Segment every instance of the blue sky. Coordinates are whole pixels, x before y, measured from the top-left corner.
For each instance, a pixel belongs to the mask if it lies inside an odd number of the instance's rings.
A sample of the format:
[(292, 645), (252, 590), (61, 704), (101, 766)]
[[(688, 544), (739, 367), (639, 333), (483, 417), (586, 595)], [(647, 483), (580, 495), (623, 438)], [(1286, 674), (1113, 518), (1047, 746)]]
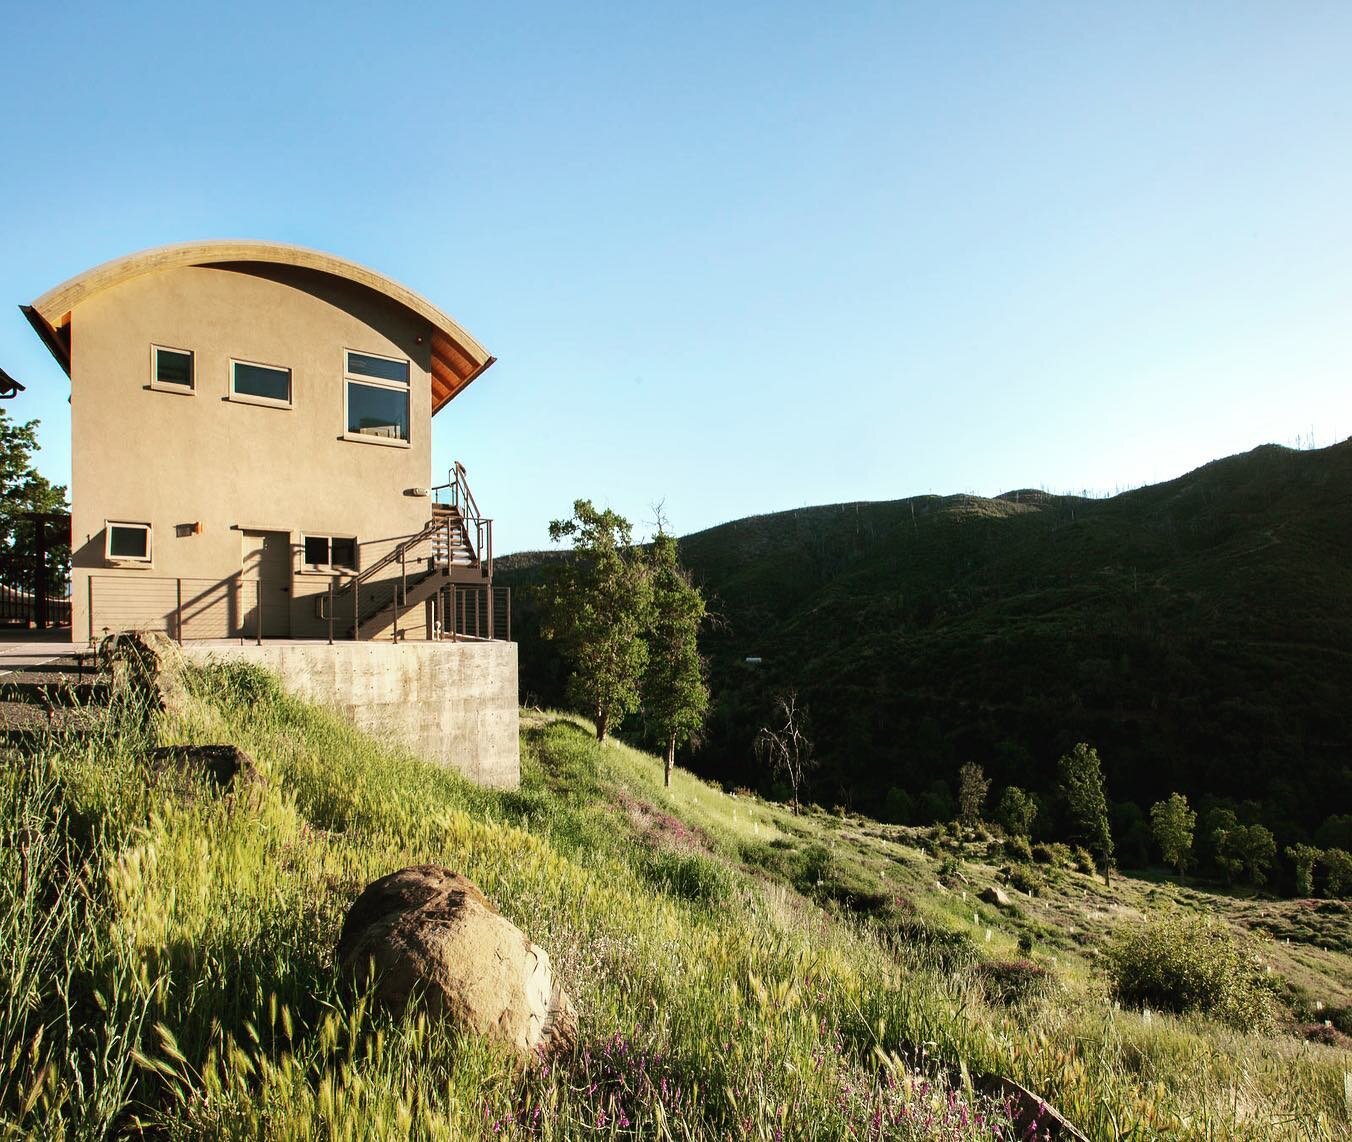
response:
[(0, 202), (0, 364), (31, 387), (10, 413), (43, 419), (43, 470), (62, 481), (69, 470), (67, 383), (16, 308), (88, 265), (147, 246), (200, 237), (257, 237), (316, 246), (376, 267), (429, 297), (483, 340), (500, 361), (435, 420), (435, 468), (463, 460), (483, 507), (498, 519), (498, 551), (546, 545), (545, 525), (581, 496), (608, 503), (642, 524), (660, 499), (676, 531), (802, 504), (1030, 486), (1108, 491), (1172, 476), (1260, 442), (1328, 444), (1352, 434), (1352, 5), (1300, 3), (584, 4), (63, 4), (37, 10), (5, 0)]

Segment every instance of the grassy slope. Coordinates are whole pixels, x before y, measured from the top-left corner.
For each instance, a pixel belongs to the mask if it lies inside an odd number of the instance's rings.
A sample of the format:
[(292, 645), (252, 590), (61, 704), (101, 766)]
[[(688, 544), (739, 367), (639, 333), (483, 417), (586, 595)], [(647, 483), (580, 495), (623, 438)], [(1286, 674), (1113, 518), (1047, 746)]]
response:
[[(724, 622), (707, 637), (716, 704), (708, 742), (693, 764), (729, 783), (756, 784), (749, 746), (777, 688), (793, 684), (807, 698), (827, 775), (816, 796), (878, 811), (891, 784), (918, 795), (935, 776), (954, 781), (959, 763), (975, 758), (1001, 784), (1050, 789), (1057, 755), (1077, 740), (1092, 741), (1103, 756), (1112, 797), (1148, 804), (1171, 791), (1254, 800), (1286, 843), (1312, 828), (1334, 807), (1352, 804), (1352, 717), (1344, 697), (1352, 690), (1352, 448), (1352, 442), (1311, 453), (1268, 446), (1205, 466), (1179, 479), (1096, 501), (1024, 491), (995, 499), (956, 496), (825, 506), (744, 519), (683, 538), (680, 550)], [(560, 667), (531, 638), (530, 607), (521, 603), (523, 686), (556, 701)], [(524, 584), (538, 574), (539, 553), (501, 560), (508, 577)], [(765, 659), (757, 670), (743, 664), (749, 654)]]
[[(932, 889), (933, 865), (900, 834), (823, 816), (790, 819), (778, 806), (727, 796), (683, 773), (663, 792), (656, 760), (618, 744), (598, 747), (575, 719), (535, 714), (523, 726), (524, 787), (494, 794), (382, 746), (328, 715), (279, 696), (250, 672), (204, 678), (189, 709), (160, 727), (161, 741), (235, 741), (260, 760), (268, 787), (225, 800), (148, 775), (142, 759), (149, 743), (116, 721), (92, 743), (52, 741), (38, 759), (4, 769), (0, 920), (14, 966), (0, 993), (0, 1133), (91, 1135), (143, 1121), (165, 1135), (227, 1134), (278, 1137), (475, 1137), (498, 1128), (533, 1136), (872, 1137), (871, 1122), (889, 1124), (888, 1136), (980, 1137), (989, 1133), (893, 1057), (903, 1044), (1017, 1077), (1045, 1093), (1092, 1134), (1336, 1137), (1348, 1127), (1342, 1080), (1349, 1054), (1296, 1041), (1242, 1036), (1199, 1021), (1136, 1017), (1107, 1005), (1077, 951), (1059, 951), (1058, 990), (1011, 1007), (984, 999), (976, 970), (924, 938), (891, 949), (853, 919), (822, 910), (782, 883), (802, 854), (827, 850), (816, 874), (835, 895), (867, 897), (884, 875), (933, 924), (977, 931), (982, 955), (1006, 953), (1017, 929), (991, 908)], [(377, 1018), (336, 980), (330, 956), (344, 908), (364, 883), (395, 868), (430, 860), (465, 871), (550, 954), (582, 1011), (583, 1051), (546, 1072), (521, 1073), (493, 1052), (418, 1021)], [(1091, 889), (1070, 876), (1065, 900)], [(989, 872), (968, 864), (973, 889)]]

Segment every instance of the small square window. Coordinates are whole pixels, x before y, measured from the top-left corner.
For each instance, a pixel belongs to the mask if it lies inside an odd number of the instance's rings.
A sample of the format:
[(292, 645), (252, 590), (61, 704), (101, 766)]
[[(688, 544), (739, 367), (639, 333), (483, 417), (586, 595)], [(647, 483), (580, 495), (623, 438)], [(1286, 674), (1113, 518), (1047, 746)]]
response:
[(194, 358), (192, 352), (153, 345), (152, 378), (152, 387), (181, 391), (191, 391), (194, 387)]
[(143, 523), (125, 523), (108, 521), (106, 525), (106, 558), (113, 561), (151, 562), (151, 526)]
[(291, 405), (291, 369), (262, 365), (240, 361), (231, 361), (231, 397), (286, 406)]
[(304, 561), (307, 566), (314, 568), (331, 568), (347, 570), (355, 570), (357, 565), (357, 547), (356, 538), (350, 537), (315, 535), (305, 535), (304, 540)]

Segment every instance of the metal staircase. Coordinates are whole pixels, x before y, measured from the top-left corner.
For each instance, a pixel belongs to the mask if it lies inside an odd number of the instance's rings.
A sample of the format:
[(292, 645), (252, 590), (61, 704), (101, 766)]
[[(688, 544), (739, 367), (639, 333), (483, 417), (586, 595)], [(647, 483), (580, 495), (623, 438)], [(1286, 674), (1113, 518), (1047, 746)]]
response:
[(414, 612), (431, 626), (433, 637), (499, 638), (495, 618), (500, 612), (493, 589), (492, 520), (482, 516), (468, 484), (464, 467), (457, 460), (447, 483), (433, 488), (432, 517), (420, 531), (404, 539), (381, 558), (317, 601), (317, 617), (345, 623), (343, 633), (348, 639), (367, 640), (389, 637), (397, 641), (405, 634), (401, 625)]

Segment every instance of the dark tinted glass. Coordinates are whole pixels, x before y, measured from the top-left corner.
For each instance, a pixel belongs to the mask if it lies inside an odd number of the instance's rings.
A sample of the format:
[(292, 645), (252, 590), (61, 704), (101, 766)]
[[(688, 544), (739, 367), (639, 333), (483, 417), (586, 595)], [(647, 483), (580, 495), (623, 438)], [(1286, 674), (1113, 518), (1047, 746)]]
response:
[(348, 361), (348, 371), (352, 374), (409, 384), (409, 363), (405, 361), (397, 361), (350, 351), (347, 355)]
[(191, 353), (165, 349), (155, 349), (157, 383), (177, 385), (191, 388), (193, 383), (193, 358)]
[(331, 541), (331, 564), (337, 567), (356, 568), (356, 539), (334, 537)]
[(349, 433), (402, 440), (409, 440), (409, 397), (408, 392), (374, 387), (354, 382), (348, 382), (348, 422), (347, 429)]
[(148, 530), (144, 528), (110, 525), (109, 552), (113, 558), (146, 558), (148, 554)]
[(306, 536), (305, 541), (305, 564), (329, 565), (329, 541), (327, 537), (317, 536)]
[(290, 370), (235, 362), (234, 367), (234, 390), (236, 394), (262, 398), (289, 403), (291, 398), (291, 377)]

